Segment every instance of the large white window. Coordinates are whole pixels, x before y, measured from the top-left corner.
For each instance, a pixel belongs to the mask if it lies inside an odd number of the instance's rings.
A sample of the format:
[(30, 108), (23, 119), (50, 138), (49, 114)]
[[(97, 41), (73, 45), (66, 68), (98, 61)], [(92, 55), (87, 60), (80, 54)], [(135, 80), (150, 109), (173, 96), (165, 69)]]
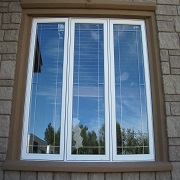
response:
[(141, 20), (101, 19), (52, 18), (41, 18), (33, 20), (29, 57), (24, 114), (24, 122), (21, 159), (40, 160), (73, 161), (154, 161), (154, 145), (151, 94), (148, 57), (145, 22)]

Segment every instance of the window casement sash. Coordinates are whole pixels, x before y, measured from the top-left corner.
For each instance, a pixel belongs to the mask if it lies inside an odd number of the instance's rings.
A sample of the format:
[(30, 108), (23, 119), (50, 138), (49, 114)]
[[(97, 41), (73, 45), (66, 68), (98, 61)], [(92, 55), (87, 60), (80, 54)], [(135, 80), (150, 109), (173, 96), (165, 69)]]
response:
[[(70, 36), (71, 42), (70, 40), (69, 57), (69, 77), (68, 90), (69, 98), (67, 110), (68, 111), (67, 120), (68, 123), (67, 128), (68, 133), (67, 138), (67, 160), (74, 161), (78, 161), (76, 160), (83, 161), (105, 161), (109, 160), (109, 122), (109, 108), (108, 99), (105, 97), (109, 97), (108, 94), (109, 94), (108, 89), (109, 85), (108, 76), (108, 70), (107, 49), (107, 20), (97, 19), (70, 19)], [(93, 24), (98, 25), (102, 24), (103, 26), (103, 35), (104, 43), (103, 47), (104, 53), (104, 95), (105, 107), (104, 111), (105, 119), (104, 118), (105, 124), (105, 154), (103, 155), (95, 155), (91, 154), (87, 155), (80, 154), (80, 155), (77, 154), (73, 155), (71, 151), (72, 147), (72, 125), (73, 127), (72, 120), (73, 122), (72, 117), (73, 111), (72, 113), (73, 103), (73, 84), (74, 64), (74, 51), (75, 41), (74, 43), (75, 35), (75, 25), (78, 24)]]
[[(133, 161), (154, 161), (155, 154), (154, 149), (154, 141), (153, 128), (152, 107), (151, 97), (150, 78), (149, 67), (148, 56), (148, 52), (147, 47), (145, 22), (142, 20), (110, 20), (109, 30), (110, 34), (109, 51), (110, 49), (110, 59), (109, 61), (111, 65), (110, 66), (111, 79), (110, 81), (111, 95), (111, 99), (112, 103), (110, 103), (111, 105), (111, 111), (112, 111), (111, 115), (112, 133), (112, 137), (113, 151), (112, 155), (113, 157), (113, 161), (120, 161), (124, 162)], [(117, 136), (116, 121), (117, 123), (116, 114), (116, 110), (115, 89), (115, 60), (114, 53), (115, 51), (114, 46), (115, 48), (114, 39), (115, 41), (114, 32), (114, 25), (136, 25), (141, 27), (142, 48), (143, 58), (144, 65), (143, 69), (145, 78), (145, 88), (147, 112), (148, 142), (149, 140), (149, 154), (139, 154), (127, 155), (123, 154), (119, 155), (117, 153)]]
[[(154, 149), (153, 123), (152, 116), (152, 110), (150, 80), (149, 71), (148, 54), (146, 38), (145, 22), (142, 20), (126, 20), (92, 19), (60, 18), (41, 18), (33, 20), (29, 55), (26, 91), (26, 96), (24, 110), (23, 138), (22, 143), (22, 148), (21, 159), (32, 160), (44, 160), (67, 161), (138, 161), (154, 161), (155, 154)], [(36, 30), (38, 23), (61, 23), (61, 22), (65, 23), (64, 46), (63, 68), (62, 91), (62, 99), (60, 133), (60, 154), (41, 154), (29, 153), (27, 152), (28, 144), (28, 139), (29, 119), (32, 88), (32, 82), (35, 47), (35, 41), (37, 34)], [(104, 71), (104, 112), (105, 134), (105, 153), (100, 155), (88, 154), (72, 154), (73, 138), (73, 107), (74, 75), (75, 33), (75, 26), (78, 24), (88, 24), (103, 25), (103, 29)], [(117, 154), (116, 112), (115, 83), (115, 63), (114, 50), (115, 52), (114, 43), (114, 24), (123, 25), (139, 25), (141, 28), (143, 59), (144, 65), (145, 88), (147, 112), (148, 142), (149, 154), (135, 154), (129, 155), (121, 154)]]
[[(68, 26), (68, 19), (66, 18), (37, 18), (33, 20), (31, 34), (29, 53), (28, 66), (27, 77), (26, 88), (26, 92), (24, 110), (23, 127), (22, 136), (21, 155), (21, 159), (32, 160), (55, 160), (55, 161), (64, 159), (64, 134), (65, 128), (64, 130), (65, 124), (65, 111), (66, 103), (65, 105), (66, 99), (66, 80), (67, 74), (66, 76), (67, 70), (67, 60), (68, 62), (67, 54), (67, 50), (68, 32), (67, 34)], [(38, 23), (46, 24), (47, 23), (64, 23), (65, 28), (64, 41), (63, 69), (62, 90), (62, 106), (61, 113), (60, 118), (61, 116), (60, 125), (60, 153), (58, 154), (42, 154), (28, 153), (29, 139), (30, 141), (28, 134), (30, 123), (30, 107), (32, 95), (32, 89), (33, 69), (34, 63), (36, 42), (37, 34), (37, 27)], [(35, 127), (38, 128), (42, 128), (40, 127)]]

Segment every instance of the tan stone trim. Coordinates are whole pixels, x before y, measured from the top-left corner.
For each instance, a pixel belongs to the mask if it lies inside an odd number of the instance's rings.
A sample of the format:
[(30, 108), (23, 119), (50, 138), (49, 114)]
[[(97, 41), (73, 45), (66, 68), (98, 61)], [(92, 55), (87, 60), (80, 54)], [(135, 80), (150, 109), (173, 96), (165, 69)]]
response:
[(140, 10), (153, 11), (156, 9), (156, 5), (155, 3), (147, 2), (146, 3), (140, 2), (121, 2), (117, 0), (116, 1), (110, 0), (21, 0), (21, 4), (22, 8), (29, 8), (27, 9), (34, 8), (32, 9), (41, 8), (49, 8), (47, 9), (54, 8), (60, 8), (64, 9), (68, 8), (77, 9), (75, 8), (83, 9), (81, 8), (92, 9), (109, 9), (128, 10)]
[(113, 163), (107, 162), (97, 162), (93, 163), (83, 162), (50, 162), (45, 161), (41, 162), (37, 161), (7, 161), (3, 164), (2, 168), (5, 170), (35, 171), (50, 171), (54, 172), (58, 171), (63, 172), (135, 172), (139, 171), (144, 172), (148, 172), (153, 171), (151, 172), (160, 171), (171, 171), (172, 167), (171, 163), (167, 162), (128, 162), (124, 163), (114, 162)]

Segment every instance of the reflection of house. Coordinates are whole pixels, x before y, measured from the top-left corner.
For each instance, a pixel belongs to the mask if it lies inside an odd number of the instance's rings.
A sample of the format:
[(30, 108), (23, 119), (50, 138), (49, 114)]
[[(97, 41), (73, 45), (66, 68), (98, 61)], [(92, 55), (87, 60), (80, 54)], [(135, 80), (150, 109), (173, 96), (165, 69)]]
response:
[(54, 154), (55, 148), (55, 146), (48, 145), (47, 142), (41, 139), (35, 135), (32, 134), (32, 132), (29, 136), (28, 134), (28, 147), (27, 152), (32, 153), (36, 153), (43, 154), (47, 153), (48, 154)]
[(47, 144), (45, 141), (36, 136), (31, 133), (32, 134), (28, 135), (28, 140), (29, 146), (27, 147), (29, 147), (27, 151), (30, 153), (45, 153), (49, 152), (46, 150), (48, 149)]
[(43, 65), (42, 60), (41, 53), (40, 52), (39, 41), (37, 37), (36, 41), (37, 41), (36, 45), (37, 47), (35, 49), (35, 57), (34, 64), (35, 62), (34, 67), (34, 71), (36, 74), (36, 72), (40, 73), (41, 71), (41, 66)]

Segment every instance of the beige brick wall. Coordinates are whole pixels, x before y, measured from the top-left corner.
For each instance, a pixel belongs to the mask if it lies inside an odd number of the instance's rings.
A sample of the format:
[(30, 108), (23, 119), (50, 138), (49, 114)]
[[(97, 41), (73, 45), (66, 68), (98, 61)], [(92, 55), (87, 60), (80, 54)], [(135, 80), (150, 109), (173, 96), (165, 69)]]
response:
[[(176, 180), (180, 179), (180, 0), (130, 0), (128, 1), (141, 2), (153, 2), (157, 3), (157, 7), (156, 14), (158, 33), (160, 52), (160, 56), (164, 89), (164, 94), (166, 114), (167, 129), (169, 148), (169, 161), (171, 161), (173, 166), (173, 172), (152, 172), (118, 173), (74, 173), (28, 172), (4, 171), (0, 170), (0, 180), (59, 180), (57, 179), (66, 180), (98, 180), (140, 180), (169, 180), (171, 179)], [(21, 18), (21, 9), (19, 0), (0, 0), (0, 166), (5, 159), (6, 155), (9, 132), (10, 117), (14, 80), (14, 76), (19, 33)], [(124, 2), (129, 0), (120, 0)]]

